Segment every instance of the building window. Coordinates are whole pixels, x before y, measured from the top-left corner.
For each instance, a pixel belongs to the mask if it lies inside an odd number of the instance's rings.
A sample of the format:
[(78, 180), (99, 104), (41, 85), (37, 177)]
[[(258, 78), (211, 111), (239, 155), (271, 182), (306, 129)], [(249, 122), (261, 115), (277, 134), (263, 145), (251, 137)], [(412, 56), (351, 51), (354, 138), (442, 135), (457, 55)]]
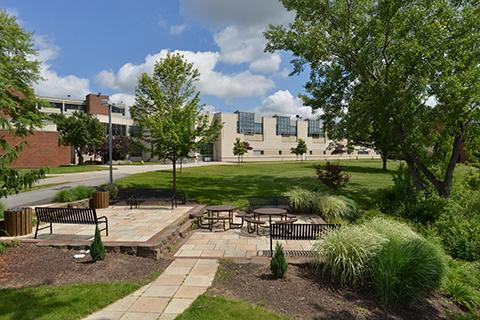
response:
[(55, 103), (51, 103), (51, 108), (55, 108), (61, 110), (63, 110), (63, 106), (62, 103), (58, 103), (54, 102)]
[(286, 136), (296, 136), (297, 134), (297, 121), (294, 119), (289, 118), (291, 117), (281, 116), (276, 116), (277, 120), (277, 135)]
[(237, 133), (248, 135), (259, 134), (263, 134), (263, 125), (261, 117), (256, 116), (255, 113), (243, 112), (237, 112), (238, 116), (237, 127)]
[(253, 150), (253, 155), (258, 156), (258, 155), (262, 155), (264, 154), (264, 150)]
[(282, 155), (282, 150), (279, 150), (278, 153), (280, 155)]
[(324, 132), (322, 122), (319, 120), (314, 120), (308, 119), (308, 136), (310, 137), (317, 138), (324, 137)]
[(81, 104), (82, 105), (74, 104), (69, 104), (65, 103), (65, 110), (81, 111), (85, 111), (86, 109), (85, 105)]
[(313, 151), (311, 150), (309, 152), (311, 156), (313, 153)]
[(112, 113), (119, 113), (123, 115), (124, 117), (125, 113), (125, 109), (124, 108), (120, 108), (115, 106), (112, 106)]
[[(126, 125), (124, 125), (112, 123), (112, 135), (115, 136), (125, 136), (126, 134)], [(108, 127), (108, 123), (104, 123), (105, 129), (105, 131), (107, 135), (109, 134)]]

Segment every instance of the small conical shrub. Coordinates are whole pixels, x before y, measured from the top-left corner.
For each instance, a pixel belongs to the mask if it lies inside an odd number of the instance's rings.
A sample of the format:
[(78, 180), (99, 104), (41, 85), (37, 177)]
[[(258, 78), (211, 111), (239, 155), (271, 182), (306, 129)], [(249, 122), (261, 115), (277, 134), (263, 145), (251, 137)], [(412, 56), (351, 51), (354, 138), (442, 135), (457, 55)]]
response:
[(100, 235), (100, 232), (97, 225), (95, 232), (95, 236), (93, 241), (90, 247), (90, 253), (92, 260), (92, 261), (97, 262), (95, 261), (103, 260), (105, 256), (105, 248)]
[(287, 272), (288, 264), (286, 260), (283, 248), (281, 244), (277, 242), (273, 256), (271, 260), (270, 267), (272, 274), (277, 278), (283, 278)]

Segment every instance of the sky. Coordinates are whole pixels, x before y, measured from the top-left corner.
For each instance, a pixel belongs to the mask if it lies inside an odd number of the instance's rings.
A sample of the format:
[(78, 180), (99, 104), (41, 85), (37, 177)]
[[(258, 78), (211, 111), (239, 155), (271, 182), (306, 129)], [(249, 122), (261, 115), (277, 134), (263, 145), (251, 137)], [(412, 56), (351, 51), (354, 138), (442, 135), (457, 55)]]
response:
[(273, 114), (311, 116), (311, 108), (303, 106), (298, 96), (308, 78), (307, 74), (288, 76), (292, 69), (290, 62), (292, 56), (286, 52), (264, 53), (265, 41), (263, 34), (269, 24), (287, 24), (293, 20), (293, 14), (286, 11), (278, 0), (153, 0), (131, 1), (124, 0), (82, 1), (47, 0), (0, 0), (0, 8), (17, 17), (18, 22), (28, 31), (32, 32), (38, 58), (42, 62), (41, 75), (43, 79), (34, 88), (38, 95), (46, 96), (83, 98), (88, 93), (108, 94), (114, 102), (134, 103), (134, 92), (138, 76), (144, 72), (151, 73), (155, 62), (164, 57), (167, 52), (180, 52), (199, 69), (201, 76), (197, 86), (207, 110), (232, 112), (236, 110), (252, 111), (267, 115)]

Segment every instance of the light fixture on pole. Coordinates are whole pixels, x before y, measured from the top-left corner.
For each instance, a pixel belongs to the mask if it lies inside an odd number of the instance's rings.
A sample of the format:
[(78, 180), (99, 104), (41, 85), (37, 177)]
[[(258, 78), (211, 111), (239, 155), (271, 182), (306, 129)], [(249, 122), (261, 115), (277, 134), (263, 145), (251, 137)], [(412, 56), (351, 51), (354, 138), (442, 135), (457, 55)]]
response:
[(110, 101), (107, 99), (101, 99), (101, 105), (104, 106), (108, 106), (109, 115), (108, 130), (108, 139), (109, 159), (109, 184), (113, 186), (113, 176), (112, 155), (112, 104), (108, 102)]

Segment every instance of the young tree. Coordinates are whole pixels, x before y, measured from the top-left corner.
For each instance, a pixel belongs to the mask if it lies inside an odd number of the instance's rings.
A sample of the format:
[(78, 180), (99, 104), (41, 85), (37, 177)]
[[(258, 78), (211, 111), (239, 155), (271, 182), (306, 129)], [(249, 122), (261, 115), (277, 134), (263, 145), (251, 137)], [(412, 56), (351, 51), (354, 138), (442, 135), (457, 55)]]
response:
[(303, 154), (307, 153), (308, 149), (307, 148), (306, 142), (303, 139), (299, 138), (298, 141), (297, 146), (293, 148), (291, 148), (291, 153), (296, 155), (298, 160), (298, 156), (301, 156), (303, 161)]
[(247, 153), (248, 151), (249, 146), (248, 142), (243, 142), (239, 139), (241, 138), (236, 138), (233, 148), (233, 153), (236, 157), (237, 156), (238, 161), (237, 162), (239, 166), (241, 158), (243, 159), (243, 155)]
[(13, 192), (17, 192), (22, 189), (30, 186), (36, 181), (44, 176), (45, 170), (34, 170), (23, 172), (9, 168), (10, 164), (16, 160), (26, 142), (15, 144), (9, 143), (9, 137), (24, 137), (30, 134), (37, 127), (41, 127), (43, 118), (34, 105), (43, 103), (36, 98), (32, 88), (33, 84), (39, 80), (39, 62), (30, 58), (37, 53), (33, 47), (31, 34), (26, 32), (17, 22), (14, 16), (8, 15), (4, 10), (0, 10), (0, 142), (0, 197), (4, 197)]
[(162, 158), (170, 160), (173, 166), (173, 196), (176, 197), (176, 161), (196, 151), (203, 145), (214, 142), (220, 131), (221, 125), (217, 119), (211, 125), (208, 115), (203, 112), (203, 107), (200, 103), (200, 94), (196, 89), (195, 84), (199, 78), (199, 73), (192, 63), (187, 62), (182, 55), (169, 53), (166, 57), (155, 63), (152, 77), (145, 73), (140, 76), (136, 90), (136, 105), (131, 111), (133, 118), (144, 133), (143, 138), (152, 145), (152, 152)]
[(54, 117), (54, 120), (57, 125), (57, 130), (60, 134), (60, 143), (64, 145), (71, 145), (74, 149), (79, 159), (79, 164), (83, 164), (83, 155), (88, 153), (92, 150), (99, 150), (106, 140), (106, 135), (105, 128), (100, 121), (89, 114), (77, 112), (74, 112), (73, 115), (67, 117), (63, 115)]
[(310, 65), (310, 80), (306, 85), (307, 96), (303, 97), (305, 104), (324, 111), (323, 118), (328, 129), (337, 121), (344, 122), (346, 128), (351, 123), (365, 125), (369, 131), (364, 135), (382, 154), (385, 162), (390, 147), (395, 146), (406, 160), (411, 178), (418, 190), (426, 190), (430, 184), (441, 196), (448, 197), (462, 142), (474, 149), (472, 139), (479, 133), (480, 51), (478, 40), (480, 36), (479, 2), (471, 0), (460, 1), (446, 0), (433, 1), (423, 0), (402, 1), (398, 0), (334, 0), (309, 0), (303, 1), (281, 0), (285, 7), (296, 13), (295, 20), (289, 27), (272, 26), (266, 34), (268, 41), (267, 50), (273, 51), (279, 49), (290, 50), (297, 57), (294, 61), (295, 72), (301, 72), (305, 63)]

